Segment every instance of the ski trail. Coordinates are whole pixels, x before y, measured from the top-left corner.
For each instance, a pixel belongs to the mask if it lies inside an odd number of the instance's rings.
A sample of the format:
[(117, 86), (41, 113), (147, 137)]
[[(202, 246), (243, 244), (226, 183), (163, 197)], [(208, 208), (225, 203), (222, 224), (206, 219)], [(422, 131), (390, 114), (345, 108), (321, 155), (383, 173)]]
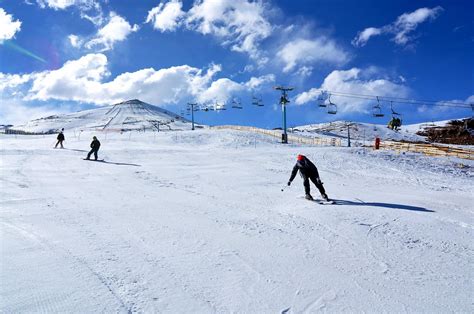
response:
[[(25, 238), (46, 250), (53, 256), (61, 255), (70, 261), (74, 264), (79, 264), (83, 269), (87, 269), (87, 271), (95, 277), (101, 285), (105, 287), (120, 306), (120, 308), (124, 310), (128, 313), (131, 313), (131, 311), (117, 293), (112, 288), (109, 283), (102, 275), (97, 272), (83, 259), (73, 254), (70, 250), (62, 248), (45, 239), (45, 238), (32, 231), (14, 224), (2, 221), (0, 223), (9, 228), (16, 231), (19, 235)], [(41, 301), (41, 298), (37, 299)]]
[(312, 313), (316, 311), (319, 311), (326, 307), (330, 301), (334, 301), (337, 297), (337, 293), (332, 289), (330, 289), (324, 293), (319, 297), (307, 304), (302, 311), (302, 313)]

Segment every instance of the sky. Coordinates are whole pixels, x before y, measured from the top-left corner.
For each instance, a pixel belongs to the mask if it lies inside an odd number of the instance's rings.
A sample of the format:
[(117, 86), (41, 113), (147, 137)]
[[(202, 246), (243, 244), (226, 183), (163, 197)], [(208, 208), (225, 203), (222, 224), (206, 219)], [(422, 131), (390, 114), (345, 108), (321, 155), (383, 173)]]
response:
[[(473, 116), (473, 109), (467, 104), (474, 103), (474, 0), (424, 1), (314, 0), (289, 1), (209, 0), (183, 1), (125, 0), (0, 0), (0, 124), (17, 124), (36, 118), (88, 109), (131, 99), (138, 99), (180, 114), (191, 101), (202, 107), (227, 107), (226, 111), (199, 111), (194, 115), (197, 121), (206, 124), (238, 124), (270, 128), (281, 127), (283, 119), (279, 93), (274, 86), (293, 86), (286, 109), (288, 126), (292, 126), (340, 120), (387, 124), (393, 111), (400, 114), (404, 124), (453, 119)], [(378, 111), (376, 97), (384, 117), (374, 118), (373, 113)], [(253, 98), (260, 99), (264, 106), (252, 106)], [(232, 102), (241, 104), (243, 109), (232, 109)], [(337, 114), (328, 114), (328, 108), (337, 108)], [(320, 103), (330, 103), (337, 106), (319, 107)], [(452, 103), (464, 104), (456, 108)], [(406, 99), (418, 101), (411, 104)], [(393, 98), (401, 99), (390, 103)]]

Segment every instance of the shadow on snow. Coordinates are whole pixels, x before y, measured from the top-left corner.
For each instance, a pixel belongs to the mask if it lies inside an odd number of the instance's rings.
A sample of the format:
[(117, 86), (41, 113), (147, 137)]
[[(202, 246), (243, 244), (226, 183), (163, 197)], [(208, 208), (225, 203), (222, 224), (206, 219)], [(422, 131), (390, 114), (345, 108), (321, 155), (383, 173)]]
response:
[(435, 212), (435, 211), (422, 207), (408, 205), (398, 204), (387, 203), (375, 202), (364, 202), (360, 200), (357, 202), (346, 200), (332, 199), (337, 205), (341, 205), (362, 206), (370, 206), (388, 208), (407, 210), (413, 211), (428, 212)]

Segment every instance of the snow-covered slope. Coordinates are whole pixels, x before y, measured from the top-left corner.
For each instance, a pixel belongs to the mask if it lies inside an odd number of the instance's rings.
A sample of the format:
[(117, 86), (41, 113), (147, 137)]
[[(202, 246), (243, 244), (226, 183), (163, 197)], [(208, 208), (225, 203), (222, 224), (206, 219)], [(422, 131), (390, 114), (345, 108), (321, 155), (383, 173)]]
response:
[(181, 130), (190, 128), (190, 122), (174, 113), (158, 107), (134, 99), (113, 105), (82, 111), (76, 113), (47, 117), (31, 121), (26, 124), (13, 127), (13, 129), (31, 132), (40, 132), (57, 131), (63, 128), (67, 129), (77, 129), (86, 130), (90, 129), (113, 130), (127, 130), (148, 129), (157, 130), (158, 126), (162, 130)]
[(308, 136), (338, 137), (343, 138), (347, 138), (348, 134), (348, 123), (350, 126), (350, 135), (351, 139), (359, 142), (366, 141), (372, 141), (376, 136), (384, 140), (393, 140), (400, 141), (400, 140), (417, 142), (421, 141), (425, 141), (425, 137), (417, 135), (416, 132), (422, 128), (424, 124), (402, 126), (400, 130), (396, 131), (389, 129), (384, 125), (363, 123), (342, 121), (335, 121), (335, 122), (297, 126), (291, 130), (297, 134)]
[[(83, 133), (79, 139), (66, 131), (65, 149), (52, 149), (56, 136), (23, 136), (1, 135), (0, 192), (0, 312), (157, 313), (308, 313), (318, 312), (427, 313), (472, 312), (473, 250), (473, 161), (428, 157), (416, 154), (402, 154), (358, 148), (302, 147), (278, 144), (278, 139), (243, 132), (213, 129), (200, 131), (127, 133)], [(329, 197), (337, 200), (335, 205), (320, 205), (305, 200), (301, 178), (297, 176), (290, 187), (286, 186), (297, 153), (306, 154), (317, 165)], [(83, 161), (93, 134), (103, 143), (98, 155), (107, 162)], [(312, 185), (313, 197), (319, 195)]]

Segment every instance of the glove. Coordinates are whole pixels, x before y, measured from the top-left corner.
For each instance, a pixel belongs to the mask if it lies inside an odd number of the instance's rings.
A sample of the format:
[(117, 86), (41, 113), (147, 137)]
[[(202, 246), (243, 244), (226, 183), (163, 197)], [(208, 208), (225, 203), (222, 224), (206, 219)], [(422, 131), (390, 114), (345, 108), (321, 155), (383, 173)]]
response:
[(291, 185), (291, 181), (288, 181), (287, 185), (290, 186)]

